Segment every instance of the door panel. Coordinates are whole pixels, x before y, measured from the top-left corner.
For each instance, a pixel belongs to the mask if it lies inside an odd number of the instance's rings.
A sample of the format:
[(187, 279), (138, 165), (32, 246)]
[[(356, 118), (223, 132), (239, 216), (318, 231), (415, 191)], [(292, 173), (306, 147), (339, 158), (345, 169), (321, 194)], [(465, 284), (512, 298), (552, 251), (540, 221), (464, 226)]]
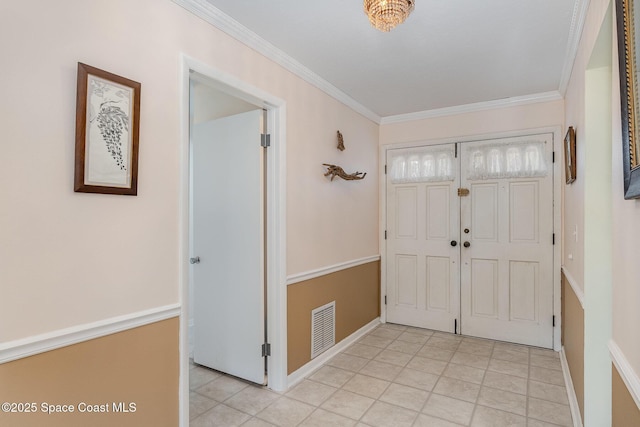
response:
[(450, 292), (450, 268), (451, 260), (447, 257), (442, 257), (428, 256), (426, 261), (427, 281), (427, 310), (438, 310), (447, 311), (450, 306), (451, 295)]
[[(461, 224), (463, 228), (470, 228), (469, 247), (461, 247), (461, 333), (470, 335), (550, 348), (553, 342), (553, 282), (552, 278), (553, 258), (552, 236), (553, 232), (553, 181), (551, 171), (544, 176), (535, 176), (488, 179), (468, 179), (463, 169), (460, 186), (471, 189), (469, 195), (461, 198)], [(465, 144), (461, 154), (462, 165), (468, 164), (475, 145), (483, 142)], [(544, 136), (544, 155), (550, 165), (552, 146), (551, 135)], [(527, 144), (527, 138), (512, 138), (507, 142)]]
[(510, 182), (510, 207), (509, 211), (510, 239), (511, 243), (535, 243), (539, 242), (539, 232), (538, 228), (539, 222), (539, 212), (537, 208), (539, 204), (538, 196), (539, 194), (539, 182)]
[(493, 183), (479, 183), (471, 184), (470, 189), (473, 194), (471, 212), (471, 225), (472, 237), (474, 241), (498, 242), (498, 224), (499, 220), (498, 211), (498, 183)]
[(417, 278), (417, 257), (414, 255), (397, 255), (396, 261), (397, 269), (397, 282), (399, 286), (397, 288), (397, 295), (395, 299), (398, 306), (403, 306), (407, 308), (413, 309), (417, 308), (417, 291), (418, 287)]
[[(454, 321), (459, 315), (459, 253), (457, 245), (459, 228), (459, 212), (457, 196), (457, 178), (443, 181), (399, 183), (388, 181), (387, 190), (388, 221), (387, 238), (387, 318), (389, 322), (454, 332)], [(438, 154), (431, 154), (428, 148), (421, 160), (413, 153), (406, 156), (412, 160), (412, 170), (422, 168), (432, 172)], [(443, 167), (455, 166), (447, 163), (439, 153)], [(453, 145), (448, 145), (449, 157), (453, 158)], [(442, 146), (437, 146), (434, 150), (443, 150)], [(451, 246), (451, 241), (456, 241), (456, 246)], [(391, 161), (396, 165), (400, 163)]]
[(417, 229), (417, 187), (405, 187), (397, 189), (396, 207), (395, 211), (397, 214), (397, 239), (410, 239), (415, 240), (417, 237), (416, 233)]
[(451, 189), (449, 185), (433, 185), (426, 188), (427, 195), (426, 200), (426, 237), (427, 241), (447, 241), (450, 233), (450, 219), (451, 213), (450, 209), (451, 205)]
[(192, 146), (192, 207), (194, 256), (200, 257), (200, 263), (193, 266), (194, 292), (194, 362), (260, 384), (265, 383), (265, 360), (260, 351), (265, 337), (264, 306), (264, 229), (263, 150), (260, 145), (262, 109), (193, 126), (191, 138)]
[(539, 291), (539, 263), (535, 262), (510, 261), (510, 276), (509, 280), (510, 286), (510, 320), (520, 320), (534, 322), (538, 320), (538, 312), (536, 302)]
[(471, 259), (471, 281), (469, 288), (471, 292), (471, 311), (473, 316), (479, 316), (489, 318), (498, 318), (498, 260), (475, 259)]

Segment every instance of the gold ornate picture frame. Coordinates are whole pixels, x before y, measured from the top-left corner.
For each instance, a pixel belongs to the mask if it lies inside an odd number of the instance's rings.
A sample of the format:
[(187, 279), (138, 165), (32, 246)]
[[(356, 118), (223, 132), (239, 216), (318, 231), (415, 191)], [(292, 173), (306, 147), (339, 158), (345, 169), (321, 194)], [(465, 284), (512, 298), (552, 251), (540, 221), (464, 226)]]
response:
[(569, 128), (564, 139), (564, 146), (565, 172), (566, 184), (570, 184), (574, 182), (576, 178), (576, 136), (575, 131), (573, 127), (569, 127)]
[(635, 6), (635, 0), (616, 0), (616, 10), (621, 101), (622, 142), (623, 156), (624, 186), (624, 199), (631, 199), (640, 198), (640, 104), (639, 94), (640, 74), (640, 55), (637, 51), (640, 47), (640, 10), (636, 11)]

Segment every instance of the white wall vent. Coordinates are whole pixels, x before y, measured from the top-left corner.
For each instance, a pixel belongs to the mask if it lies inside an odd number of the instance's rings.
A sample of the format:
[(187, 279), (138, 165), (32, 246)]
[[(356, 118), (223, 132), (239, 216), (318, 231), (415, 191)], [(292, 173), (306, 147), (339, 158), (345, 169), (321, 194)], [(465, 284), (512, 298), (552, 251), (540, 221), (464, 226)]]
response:
[(314, 358), (333, 346), (335, 343), (335, 301), (332, 302), (312, 310), (311, 317), (311, 358)]

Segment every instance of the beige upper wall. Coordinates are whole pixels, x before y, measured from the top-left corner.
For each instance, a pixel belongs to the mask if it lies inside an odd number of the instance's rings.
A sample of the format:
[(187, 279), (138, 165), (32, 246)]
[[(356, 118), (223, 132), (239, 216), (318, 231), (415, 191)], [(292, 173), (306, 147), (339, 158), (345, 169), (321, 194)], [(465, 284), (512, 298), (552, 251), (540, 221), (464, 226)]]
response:
[(380, 145), (418, 141), (425, 141), (467, 136), (473, 136), (562, 125), (564, 104), (562, 100), (531, 104), (514, 107), (502, 108), (424, 119), (408, 122), (385, 124), (380, 127)]
[(638, 307), (640, 300), (640, 271), (638, 267), (638, 245), (640, 241), (640, 200), (624, 200), (622, 158), (620, 95), (618, 78), (618, 55), (614, 47), (613, 62), (614, 66), (612, 72), (614, 77), (612, 102), (613, 112), (612, 116), (613, 130), (612, 165), (612, 205), (613, 239), (612, 257), (613, 277), (612, 302), (613, 307), (612, 332), (613, 339), (620, 348), (635, 371), (636, 377), (640, 377), (640, 342), (637, 326), (640, 322), (640, 311)]
[[(616, 33), (614, 21), (612, 85), (612, 220), (613, 224), (612, 237), (613, 264), (612, 291), (613, 320), (612, 331), (613, 339), (620, 348), (635, 371), (637, 377), (640, 373), (640, 340), (638, 340), (637, 326), (640, 322), (640, 311), (637, 306), (640, 299), (640, 283), (637, 265), (637, 245), (640, 240), (640, 201), (625, 201), (623, 195), (622, 154), (619, 80)], [(565, 234), (563, 264), (576, 281), (576, 285), (584, 290), (584, 265), (582, 258), (584, 251), (583, 235), (584, 231), (584, 140), (580, 134), (585, 125), (585, 72), (605, 15), (610, 4), (610, 0), (591, 0), (578, 52), (565, 98), (565, 117), (567, 126), (576, 127), (577, 143), (577, 180), (570, 186), (565, 186), (564, 197), (564, 214)], [(578, 226), (578, 242), (574, 243), (572, 234), (574, 225)], [(573, 262), (567, 259), (568, 252), (574, 255)]]
[[(576, 180), (570, 185), (564, 185), (563, 218), (564, 231), (563, 250), (563, 266), (573, 280), (573, 284), (584, 292), (584, 230), (585, 154), (585, 74), (609, 1), (605, 0), (595, 0), (590, 3), (580, 43), (565, 97), (565, 122), (567, 126), (573, 126), (576, 131)], [(573, 234), (577, 229), (577, 235)]]
[[(4, 1), (0, 6), (0, 51), (3, 55), (3, 79), (0, 83), (4, 165), (0, 170), (0, 193), (3, 199), (0, 214), (0, 342), (6, 341), (179, 302), (180, 232), (181, 132), (180, 53), (187, 55), (257, 87), (287, 102), (287, 273), (292, 274), (378, 253), (377, 143), (378, 126), (251, 49), (233, 39), (168, 0), (63, 1), (32, 4)], [(78, 60), (142, 83), (138, 197), (73, 193), (73, 183), (76, 77)], [(321, 163), (337, 163), (349, 171), (367, 171), (365, 181), (328, 183)], [(335, 149), (337, 129), (343, 132), (347, 149), (343, 154)]]

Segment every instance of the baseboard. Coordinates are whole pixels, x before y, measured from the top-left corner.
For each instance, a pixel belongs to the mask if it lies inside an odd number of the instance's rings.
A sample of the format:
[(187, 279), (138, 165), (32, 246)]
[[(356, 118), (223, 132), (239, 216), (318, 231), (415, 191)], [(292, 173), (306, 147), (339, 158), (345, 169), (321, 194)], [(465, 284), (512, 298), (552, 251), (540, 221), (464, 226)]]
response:
[(318, 269), (296, 274), (287, 277), (287, 285), (290, 285), (319, 277), (332, 273), (376, 261), (380, 260), (380, 255), (376, 255), (367, 257), (345, 262), (325, 267)]
[(333, 357), (341, 352), (380, 324), (380, 318), (378, 317), (353, 333), (314, 359), (304, 365), (287, 377), (287, 385), (289, 389), (313, 373)]
[(618, 371), (630, 394), (639, 408), (640, 408), (640, 379), (627, 359), (622, 351), (612, 339), (609, 343), (609, 348), (612, 361)]
[(60, 348), (134, 328), (179, 316), (181, 311), (180, 304), (164, 306), (90, 323), (75, 326), (0, 344), (0, 364)]
[(566, 356), (565, 350), (563, 346), (560, 352), (560, 357), (565, 385), (568, 394), (569, 402), (573, 423), (573, 427), (583, 427), (578, 401), (573, 384), (568, 363)]

